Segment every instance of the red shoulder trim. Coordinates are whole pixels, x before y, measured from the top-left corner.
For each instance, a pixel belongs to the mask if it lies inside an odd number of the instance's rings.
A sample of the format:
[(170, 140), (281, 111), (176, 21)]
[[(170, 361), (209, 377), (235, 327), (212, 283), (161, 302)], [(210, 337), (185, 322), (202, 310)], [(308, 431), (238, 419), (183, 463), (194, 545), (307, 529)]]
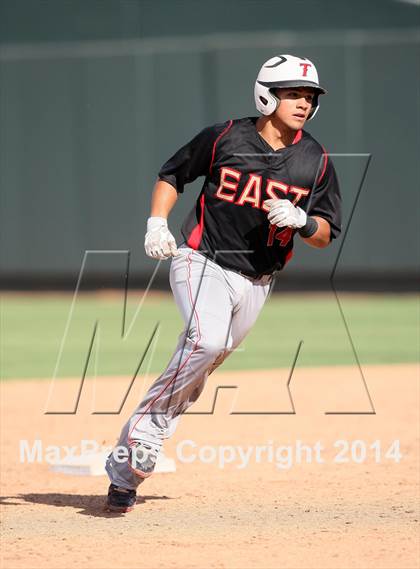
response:
[(328, 160), (328, 154), (324, 147), (322, 146), (324, 153), (323, 152), (324, 162), (322, 170), (322, 171), (317, 181), (317, 185), (320, 183), (325, 173)]
[(212, 171), (212, 168), (215, 156), (216, 147), (219, 141), (228, 131), (231, 127), (234, 121), (230, 120), (228, 125), (223, 131), (216, 139), (213, 145), (211, 163), (210, 162), (209, 173), (213, 172)]
[(297, 131), (295, 136), (292, 142), (292, 144), (296, 144), (297, 143), (301, 140), (302, 136), (302, 129), (301, 129)]

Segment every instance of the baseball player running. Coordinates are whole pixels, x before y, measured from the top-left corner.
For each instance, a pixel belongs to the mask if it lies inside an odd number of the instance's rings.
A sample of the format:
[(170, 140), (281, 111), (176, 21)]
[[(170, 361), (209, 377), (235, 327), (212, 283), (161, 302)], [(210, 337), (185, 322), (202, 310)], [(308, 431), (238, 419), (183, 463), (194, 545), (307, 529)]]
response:
[[(316, 66), (306, 58), (288, 55), (274, 56), (262, 65), (255, 84), (255, 104), (262, 116), (236, 119), (205, 128), (170, 158), (161, 168), (154, 188), (145, 241), (146, 254), (155, 259), (171, 259), (170, 284), (185, 325), (168, 366), (152, 385), (143, 400), (123, 428), (117, 446), (107, 459), (106, 469), (111, 482), (108, 493), (107, 509), (125, 513), (134, 508), (137, 487), (153, 472), (163, 441), (173, 433), (181, 414), (197, 400), (208, 377), (242, 341), (254, 324), (267, 298), (274, 273), (283, 269), (292, 256), (294, 237), (302, 238), (310, 247), (325, 248), (341, 231), (341, 200), (335, 169), (325, 150), (303, 127), (316, 113), (319, 107), (319, 95), (327, 93), (319, 84)], [(183, 243), (178, 247), (168, 226), (167, 217), (186, 185), (204, 176), (204, 184), (195, 204), (182, 226)]]

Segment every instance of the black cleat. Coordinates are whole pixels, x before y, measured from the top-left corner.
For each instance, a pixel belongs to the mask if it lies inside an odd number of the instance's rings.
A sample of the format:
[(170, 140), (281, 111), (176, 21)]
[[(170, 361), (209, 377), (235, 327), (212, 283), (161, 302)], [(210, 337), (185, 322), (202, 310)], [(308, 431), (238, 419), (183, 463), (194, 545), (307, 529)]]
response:
[(113, 512), (119, 512), (123, 513), (133, 510), (136, 503), (136, 491), (127, 489), (117, 486), (111, 483), (108, 490), (108, 496), (106, 504), (106, 510)]

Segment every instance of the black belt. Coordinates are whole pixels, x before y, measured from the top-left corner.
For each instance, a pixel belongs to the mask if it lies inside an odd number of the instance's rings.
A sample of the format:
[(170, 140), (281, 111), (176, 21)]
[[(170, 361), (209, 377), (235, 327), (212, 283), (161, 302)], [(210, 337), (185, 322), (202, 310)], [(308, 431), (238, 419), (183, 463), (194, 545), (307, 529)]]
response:
[(266, 284), (270, 283), (272, 281), (273, 275), (274, 274), (261, 274), (253, 276), (246, 274), (241, 271), (238, 271), (239, 274), (244, 277), (252, 281), (258, 281), (264, 279), (266, 280)]

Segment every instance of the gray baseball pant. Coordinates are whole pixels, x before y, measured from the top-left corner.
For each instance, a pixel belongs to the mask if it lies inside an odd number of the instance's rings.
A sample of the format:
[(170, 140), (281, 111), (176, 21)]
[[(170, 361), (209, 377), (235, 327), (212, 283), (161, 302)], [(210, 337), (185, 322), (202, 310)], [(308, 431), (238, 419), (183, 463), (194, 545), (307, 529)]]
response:
[[(123, 428), (117, 446), (127, 448), (135, 442), (145, 442), (160, 448), (164, 440), (172, 435), (176, 428), (180, 415), (196, 401), (203, 389), (207, 378), (242, 341), (254, 324), (269, 293), (271, 278), (250, 279), (236, 272), (223, 268), (197, 251), (187, 247), (179, 247), (179, 256), (172, 258), (170, 273), (170, 282), (176, 303), (183, 317), (185, 327), (179, 338), (175, 351), (165, 371), (156, 379), (135, 411)], [(106, 462), (106, 469), (112, 483), (126, 488), (135, 489), (144, 480), (133, 473), (125, 460), (116, 460), (112, 452)]]

